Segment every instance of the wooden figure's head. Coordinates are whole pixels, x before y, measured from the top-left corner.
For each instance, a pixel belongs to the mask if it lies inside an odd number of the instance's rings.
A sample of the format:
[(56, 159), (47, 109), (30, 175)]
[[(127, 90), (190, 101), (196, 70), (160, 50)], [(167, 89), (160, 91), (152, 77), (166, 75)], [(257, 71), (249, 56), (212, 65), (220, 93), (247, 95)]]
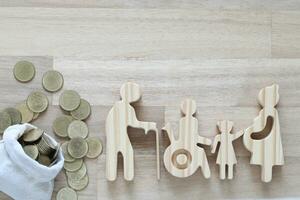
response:
[(141, 97), (141, 91), (139, 85), (135, 83), (131, 82), (126, 82), (128, 83), (123, 84), (120, 90), (121, 99), (124, 101), (131, 103), (138, 101)]
[(264, 107), (274, 107), (278, 104), (279, 100), (279, 86), (277, 84), (273, 84), (273, 85), (266, 87), (260, 90), (258, 97), (258, 101), (261, 106)]
[(196, 112), (197, 107), (196, 106), (196, 102), (194, 100), (190, 99), (184, 99), (186, 100), (182, 101), (181, 106), (181, 111), (184, 115), (189, 116), (191, 116), (195, 114)]

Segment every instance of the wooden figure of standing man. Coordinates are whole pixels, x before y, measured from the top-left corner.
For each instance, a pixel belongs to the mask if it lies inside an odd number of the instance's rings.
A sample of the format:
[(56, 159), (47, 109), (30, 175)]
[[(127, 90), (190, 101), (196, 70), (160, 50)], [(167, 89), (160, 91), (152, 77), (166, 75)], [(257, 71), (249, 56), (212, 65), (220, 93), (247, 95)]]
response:
[(227, 166), (227, 175), (228, 179), (232, 179), (233, 177), (233, 167), (237, 162), (233, 146), (233, 141), (240, 137), (242, 134), (243, 136), (243, 131), (241, 131), (235, 134), (230, 133), (233, 127), (233, 122), (231, 121), (224, 120), (218, 122), (217, 125), (220, 132), (220, 134), (216, 135), (213, 142), (212, 147), (212, 153), (215, 153), (218, 143), (220, 143), (220, 144), (217, 156), (217, 160), (216, 162), (219, 166), (219, 175), (222, 180), (226, 178), (226, 164)]
[[(106, 152), (107, 150), (106, 159), (106, 176), (109, 181), (115, 181), (117, 174), (117, 167), (118, 153), (121, 153), (123, 157), (124, 169), (124, 179), (128, 181), (133, 180), (134, 176), (134, 155), (132, 146), (128, 136), (127, 128), (130, 127), (144, 129), (146, 134), (149, 131), (155, 131), (157, 135), (156, 123), (150, 122), (143, 122), (138, 120), (134, 108), (130, 104), (137, 101), (141, 98), (141, 93), (140, 88), (136, 83), (128, 82), (123, 84), (120, 91), (121, 99), (120, 101), (116, 102), (110, 111), (106, 119)], [(157, 152), (157, 156), (159, 156), (159, 146), (158, 139), (159, 139), (156, 134)], [(159, 157), (157, 159), (157, 175), (159, 180)]]
[(270, 182), (272, 178), (272, 167), (275, 165), (283, 165), (284, 163), (283, 149), (282, 144), (280, 130), (279, 119), (277, 110), (275, 107), (279, 101), (279, 86), (275, 84), (268, 87), (263, 88), (259, 93), (258, 98), (259, 103), (262, 107), (262, 110), (260, 111), (258, 116), (254, 119), (253, 124), (244, 131), (243, 142), (245, 146), (251, 153), (251, 157), (250, 164), (261, 165), (262, 170), (261, 173), (261, 177), (262, 181), (266, 182)]
[(211, 174), (210, 171), (207, 159), (206, 154), (203, 148), (197, 145), (198, 144), (211, 145), (211, 140), (207, 138), (200, 136), (198, 132), (198, 120), (194, 116), (196, 112), (196, 105), (195, 100), (187, 99), (182, 102), (181, 107), (181, 111), (184, 116), (180, 119), (179, 126), (179, 135), (178, 139), (176, 139), (169, 123), (163, 128), (167, 133), (171, 143), (167, 148), (164, 154), (164, 164), (169, 173), (177, 177), (187, 177), (192, 175), (195, 171), (201, 167), (202, 172), (205, 178), (209, 178)]

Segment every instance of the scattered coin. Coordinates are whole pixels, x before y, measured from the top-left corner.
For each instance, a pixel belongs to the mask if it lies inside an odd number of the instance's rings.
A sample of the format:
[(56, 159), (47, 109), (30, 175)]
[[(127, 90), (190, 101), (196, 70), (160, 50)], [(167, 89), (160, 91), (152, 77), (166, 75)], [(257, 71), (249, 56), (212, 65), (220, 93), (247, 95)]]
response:
[(39, 154), (39, 153), (38, 149), (36, 145), (27, 145), (23, 147), (24, 152), (31, 158), (35, 160), (38, 158)]
[(11, 120), (10, 115), (6, 112), (1, 111), (0, 114), (0, 134), (3, 134), (6, 128), (8, 128), (11, 124)]
[(80, 191), (78, 190), (82, 190), (87, 187), (89, 180), (88, 176), (86, 174), (82, 179), (78, 180), (69, 179), (68, 177), (68, 182), (69, 186), (75, 190)]
[(27, 105), (29, 109), (33, 112), (39, 113), (45, 111), (47, 109), (49, 102), (47, 96), (41, 92), (37, 91), (35, 91), (30, 94), (27, 99)]
[(61, 137), (67, 137), (68, 135), (68, 128), (70, 124), (73, 120), (74, 119), (70, 116), (64, 115), (59, 117), (54, 120), (53, 125), (52, 127), (55, 134)]
[(34, 78), (35, 74), (35, 69), (34, 65), (30, 62), (26, 61), (20, 61), (16, 63), (14, 67), (14, 75), (17, 80), (21, 82), (28, 82)]
[(51, 160), (48, 156), (44, 155), (40, 155), (39, 154), (38, 159), (37, 161), (41, 164), (45, 166), (50, 166), (51, 162)]
[(64, 169), (71, 172), (74, 172), (79, 170), (83, 164), (83, 159), (76, 159), (75, 161), (71, 162), (64, 162)]
[(72, 172), (66, 171), (67, 178), (70, 179), (75, 180), (79, 180), (83, 178), (87, 173), (87, 169), (85, 163), (83, 163), (80, 169), (74, 172)]
[(72, 121), (69, 125), (68, 130), (68, 134), (69, 138), (72, 138), (70, 139), (77, 137), (86, 138), (88, 135), (89, 131), (88, 127), (85, 122), (79, 120), (76, 120)]
[(80, 102), (80, 104), (78, 108), (70, 112), (70, 113), (72, 116), (74, 118), (78, 120), (84, 120), (88, 118), (90, 116), (91, 112), (91, 107), (88, 101), (87, 101), (83, 99), (81, 99)]
[(69, 142), (64, 142), (61, 146), (64, 157), (64, 160), (67, 162), (71, 162), (75, 161), (75, 157), (74, 159), (68, 152), (67, 147)]
[(56, 199), (57, 200), (76, 200), (78, 199), (77, 194), (74, 190), (68, 187), (63, 187), (65, 188), (60, 189), (57, 194)]
[(86, 139), (86, 140), (88, 144), (88, 152), (86, 156), (89, 158), (97, 158), (102, 152), (103, 147), (102, 144), (101, 140), (95, 137), (90, 137)]
[(43, 130), (36, 128), (38, 129), (33, 129), (27, 132), (23, 135), (23, 141), (26, 142), (34, 142), (41, 138), (44, 132)]
[(78, 108), (80, 104), (80, 98), (79, 94), (75, 91), (71, 90), (65, 90), (61, 95), (59, 99), (59, 104), (63, 110), (70, 111), (72, 111)]
[(55, 92), (59, 91), (62, 87), (64, 82), (62, 74), (60, 72), (53, 70), (49, 70), (51, 71), (48, 71), (43, 75), (42, 84), (45, 90), (49, 91), (50, 92)]
[(20, 124), (22, 120), (22, 117), (20, 111), (15, 108), (12, 107), (4, 109), (4, 112), (7, 112), (10, 116), (11, 120), (11, 124), (13, 125), (16, 124)]
[(20, 111), (22, 120), (21, 122), (23, 123), (27, 123), (31, 121), (32, 121), (33, 117), (34, 117), (34, 113), (30, 110), (29, 109), (27, 105), (26, 101), (25, 101), (21, 103), (16, 106), (16, 109)]
[(82, 158), (87, 154), (88, 150), (88, 145), (84, 138), (78, 137), (75, 138), (72, 138), (69, 143), (67, 148), (70, 155), (75, 158)]

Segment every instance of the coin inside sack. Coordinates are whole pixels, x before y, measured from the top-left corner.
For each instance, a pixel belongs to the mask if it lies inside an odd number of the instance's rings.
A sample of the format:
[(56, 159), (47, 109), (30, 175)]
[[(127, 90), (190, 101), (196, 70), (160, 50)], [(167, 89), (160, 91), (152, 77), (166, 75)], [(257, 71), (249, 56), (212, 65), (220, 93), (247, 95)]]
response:
[(68, 129), (69, 125), (73, 120), (72, 116), (64, 115), (59, 117), (54, 120), (53, 125), (52, 127), (55, 134), (60, 137), (67, 137), (68, 135)]
[(13, 72), (16, 79), (21, 82), (28, 82), (32, 80), (34, 78), (35, 74), (35, 69), (34, 65), (30, 62), (26, 61), (20, 61), (15, 64)]
[(57, 200), (76, 200), (78, 199), (76, 191), (75, 191), (72, 189), (68, 187), (63, 187), (65, 188), (60, 189), (57, 194), (56, 199)]
[(24, 152), (31, 158), (35, 160), (38, 158), (39, 154), (39, 153), (38, 149), (36, 145), (27, 145), (23, 147)]
[(68, 182), (69, 186), (75, 190), (79, 191), (82, 190), (87, 187), (88, 183), (89, 183), (89, 179), (87, 175), (85, 175), (82, 179), (78, 180), (75, 180), (68, 178)]
[(47, 71), (43, 76), (42, 80), (42, 84), (45, 90), (47, 90), (49, 92), (56, 92), (60, 90), (63, 86), (63, 82), (64, 82), (62, 74), (60, 72), (53, 70), (49, 70), (51, 71)]
[(27, 123), (33, 120), (34, 114), (28, 107), (26, 101), (25, 101), (21, 103), (16, 106), (16, 109), (20, 111), (22, 120), (21, 122), (23, 123)]
[(43, 130), (36, 128), (38, 129), (33, 129), (27, 132), (23, 135), (23, 141), (28, 142), (34, 142), (41, 138), (44, 132)]
[(90, 137), (86, 139), (86, 140), (88, 144), (88, 152), (86, 156), (89, 158), (97, 158), (102, 152), (102, 144), (101, 140), (95, 137)]
[(64, 169), (71, 172), (74, 172), (80, 169), (83, 164), (83, 159), (77, 159), (72, 162), (64, 162)]
[(1, 111), (0, 114), (0, 134), (3, 134), (6, 128), (8, 128), (11, 124), (11, 120), (10, 116), (7, 112)]
[(4, 112), (6, 112), (10, 115), (11, 121), (11, 123), (12, 125), (19, 124), (22, 122), (22, 117), (20, 111), (15, 108), (11, 107), (4, 109)]
[(44, 155), (39, 155), (37, 161), (41, 164), (45, 166), (50, 166), (51, 162), (51, 160), (48, 156)]
[(67, 162), (71, 162), (75, 161), (75, 157), (74, 159), (68, 152), (67, 147), (69, 142), (64, 142), (61, 146), (64, 157), (64, 160)]
[(75, 180), (79, 180), (83, 178), (87, 173), (87, 169), (85, 163), (83, 163), (80, 169), (74, 172), (66, 171), (67, 178), (70, 179)]
[(80, 137), (76, 137), (71, 139), (68, 145), (68, 151), (71, 156), (75, 158), (82, 158), (87, 154), (88, 150), (88, 145), (85, 139), (84, 139)]
[(48, 106), (49, 102), (47, 96), (43, 93), (39, 91), (35, 91), (30, 94), (27, 99), (27, 105), (29, 109), (33, 112), (40, 113), (46, 110)]
[(68, 127), (68, 135), (70, 139), (78, 137), (85, 138), (88, 136), (89, 131), (88, 127), (85, 122), (79, 120), (75, 120), (71, 122)]
[(44, 135), (43, 135), (37, 145), (38, 149), (41, 154), (50, 156), (51, 157), (55, 154), (56, 150), (56, 146), (54, 146), (50, 140)]
[(80, 104), (80, 98), (79, 94), (75, 91), (71, 90), (65, 90), (60, 96), (59, 100), (59, 104), (62, 109), (66, 111), (72, 111), (78, 108)]
[(90, 116), (91, 112), (91, 107), (88, 101), (87, 101), (83, 99), (81, 99), (80, 102), (80, 104), (78, 108), (73, 111), (70, 112), (71, 116), (75, 119), (80, 120), (84, 120), (88, 118)]

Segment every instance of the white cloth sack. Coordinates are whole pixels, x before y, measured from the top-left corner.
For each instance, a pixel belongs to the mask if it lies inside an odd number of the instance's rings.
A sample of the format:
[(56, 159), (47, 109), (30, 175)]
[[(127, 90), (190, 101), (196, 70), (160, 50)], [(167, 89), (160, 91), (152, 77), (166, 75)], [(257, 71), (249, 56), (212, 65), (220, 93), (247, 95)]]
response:
[[(40, 164), (26, 155), (21, 146), (17, 140), (26, 132), (37, 127), (29, 124), (23, 124), (21, 125), (14, 125), (6, 129), (3, 136), (3, 140), (0, 141), (0, 190), (16, 200), (50, 200), (52, 195), (54, 184), (54, 179), (63, 167), (64, 159), (60, 148), (58, 156), (58, 160), (53, 166), (49, 167)], [(55, 146), (57, 143), (54, 139), (49, 136), (45, 134), (51, 140)]]

